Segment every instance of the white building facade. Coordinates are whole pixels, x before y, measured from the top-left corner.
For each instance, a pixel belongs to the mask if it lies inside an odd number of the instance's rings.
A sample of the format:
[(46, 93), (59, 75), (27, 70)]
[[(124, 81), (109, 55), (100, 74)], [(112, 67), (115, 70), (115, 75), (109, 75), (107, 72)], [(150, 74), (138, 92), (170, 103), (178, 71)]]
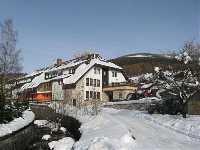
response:
[[(36, 73), (34, 73), (34, 77), (31, 77), (31, 81), (20, 86), (17, 90), (21, 91), (20, 95), (28, 95), (28, 99), (43, 101), (59, 100), (63, 100), (67, 102), (74, 103), (77, 101), (85, 101), (94, 100), (107, 101), (113, 99), (113, 92), (110, 88), (115, 85), (119, 85), (122, 83), (127, 83), (126, 77), (121, 67), (118, 66), (101, 58), (98, 54), (90, 54), (85, 56), (84, 56), (71, 60), (63, 62), (63, 61), (59, 59), (56, 64), (43, 69)], [(24, 80), (28, 80), (25, 76)], [(21, 83), (24, 79), (20, 79)], [(30, 78), (31, 75), (26, 76)], [(103, 90), (109, 87), (107, 90)]]

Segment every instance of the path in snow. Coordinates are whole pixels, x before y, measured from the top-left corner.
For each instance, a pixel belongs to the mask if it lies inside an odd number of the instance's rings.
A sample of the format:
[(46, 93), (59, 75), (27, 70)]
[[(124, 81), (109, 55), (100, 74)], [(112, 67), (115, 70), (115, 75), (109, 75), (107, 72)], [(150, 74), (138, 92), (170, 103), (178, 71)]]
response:
[(129, 111), (128, 114), (126, 110), (116, 113), (112, 115), (114, 115), (113, 117), (119, 120), (125, 124), (133, 133), (136, 139), (136, 150), (195, 150), (200, 149), (200, 142), (192, 140), (189, 137), (171, 130), (152, 123), (137, 118), (130, 114), (134, 112)]

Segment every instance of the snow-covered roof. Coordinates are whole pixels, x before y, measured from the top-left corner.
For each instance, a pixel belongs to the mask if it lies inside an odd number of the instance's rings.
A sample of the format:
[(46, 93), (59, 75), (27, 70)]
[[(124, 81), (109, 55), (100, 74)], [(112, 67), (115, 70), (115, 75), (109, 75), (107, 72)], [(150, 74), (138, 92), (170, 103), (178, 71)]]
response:
[(152, 83), (148, 83), (150, 84), (145, 84), (141, 86), (141, 89), (145, 89), (149, 88), (154, 84)]
[(100, 65), (112, 68), (119, 69), (121, 70), (122, 68), (118, 66), (113, 63), (104, 61), (105, 60), (97, 59), (92, 59), (89, 64), (84, 63), (79, 66), (78, 67), (75, 71), (76, 72), (69, 77), (64, 79), (63, 82), (65, 84), (72, 84), (79, 80), (84, 74), (90, 70), (90, 68), (94, 66), (95, 65)]
[[(113, 68), (121, 70), (122, 68), (118, 66), (113, 63), (106, 61), (100, 58), (94, 58), (90, 60), (89, 61), (85, 59), (83, 60), (77, 60), (75, 59), (59, 66), (49, 67), (46, 68), (39, 71), (34, 72), (24, 77), (24, 78), (31, 77), (35, 76), (34, 77), (32, 81), (23, 85), (20, 90), (20, 91), (24, 91), (26, 89), (34, 88), (38, 86), (42, 83), (44, 83), (55, 80), (62, 79), (64, 84), (72, 84), (79, 80), (89, 69), (95, 65), (99, 65), (111, 68)], [(45, 79), (45, 73), (54, 71), (67, 69), (72, 67), (76, 67), (75, 72), (74, 74), (63, 74), (53, 78), (49, 79)], [(85, 62), (87, 61), (88, 63)]]
[(59, 65), (61, 66), (56, 67), (56, 66), (52, 68), (45, 70), (45, 72), (56, 71), (56, 70), (60, 70), (73, 67), (81, 64), (82, 63), (83, 63), (87, 60), (83, 60), (79, 61), (74, 60), (72, 61), (68, 62), (70, 63)]
[(44, 73), (40, 74), (40, 75), (35, 77), (32, 81), (32, 82), (24, 84), (21, 88), (20, 91), (24, 91), (25, 89), (29, 89), (34, 88), (38, 86), (42, 83), (44, 83), (55, 80), (63, 79), (68, 77), (72, 75), (68, 74), (62, 75), (49, 79), (45, 79), (45, 73)]

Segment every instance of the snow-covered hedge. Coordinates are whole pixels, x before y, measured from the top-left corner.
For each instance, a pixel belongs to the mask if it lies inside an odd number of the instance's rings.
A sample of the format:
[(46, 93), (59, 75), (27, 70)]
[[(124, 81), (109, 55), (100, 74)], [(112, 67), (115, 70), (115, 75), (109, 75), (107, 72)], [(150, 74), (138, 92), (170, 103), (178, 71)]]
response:
[(0, 137), (3, 137), (4, 136), (12, 133), (19, 130), (28, 125), (34, 120), (35, 116), (33, 112), (31, 111), (26, 110), (26, 111), (23, 112), (22, 117), (16, 118), (10, 122), (6, 124), (0, 124)]

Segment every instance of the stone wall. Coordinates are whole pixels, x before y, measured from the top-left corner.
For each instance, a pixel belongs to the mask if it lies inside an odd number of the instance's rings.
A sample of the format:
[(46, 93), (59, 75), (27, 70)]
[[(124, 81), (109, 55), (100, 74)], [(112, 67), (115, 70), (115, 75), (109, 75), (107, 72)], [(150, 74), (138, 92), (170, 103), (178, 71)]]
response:
[(0, 150), (26, 150), (26, 148), (34, 138), (35, 136), (34, 132), (34, 128), (33, 124), (30, 124), (30, 125), (8, 136), (0, 138)]
[(118, 109), (124, 109), (133, 110), (146, 111), (147, 109), (147, 103), (133, 103), (129, 104), (120, 104), (106, 105), (105, 103), (104, 107), (106, 107)]

